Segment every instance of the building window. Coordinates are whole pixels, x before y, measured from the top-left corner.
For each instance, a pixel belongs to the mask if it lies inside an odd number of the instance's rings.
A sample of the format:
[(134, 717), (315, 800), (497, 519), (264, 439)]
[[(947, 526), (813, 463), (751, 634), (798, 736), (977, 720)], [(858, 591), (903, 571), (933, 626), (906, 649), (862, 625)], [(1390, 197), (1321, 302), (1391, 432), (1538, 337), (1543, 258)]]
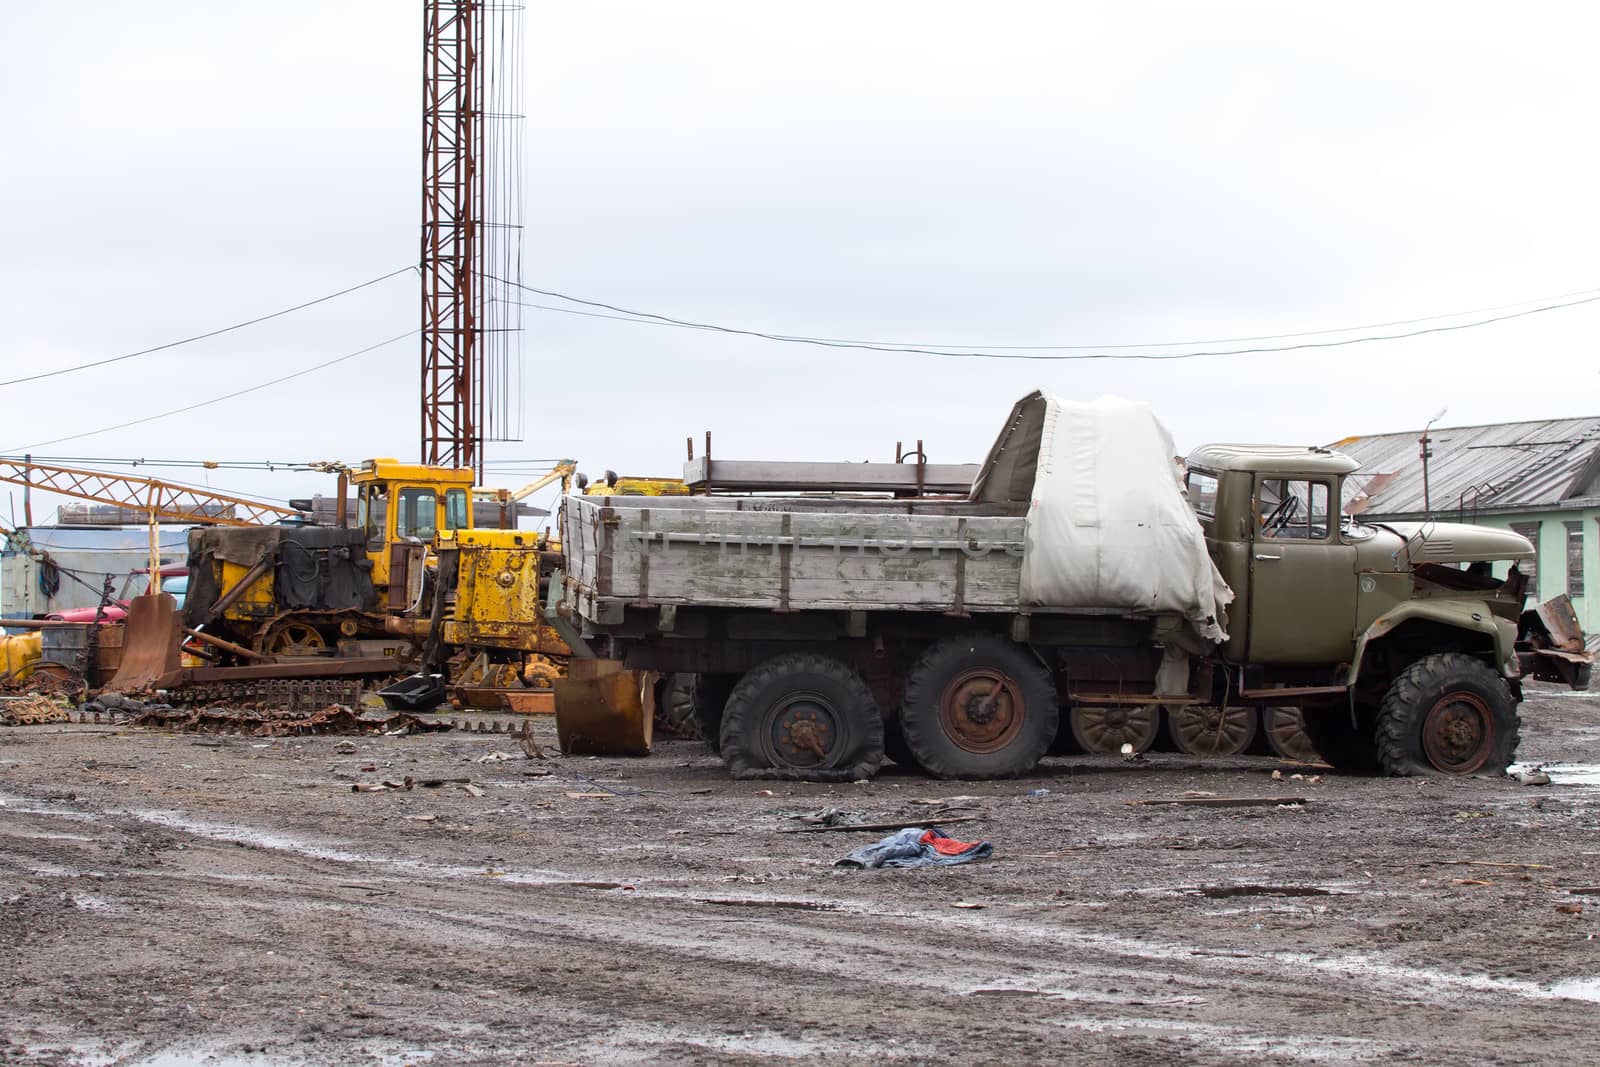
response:
[(1518, 561), (1518, 568), (1528, 577), (1528, 588), (1537, 597), (1539, 590), (1538, 575), (1540, 552), (1540, 522), (1510, 523), (1512, 531), (1525, 537), (1532, 543), (1534, 554), (1531, 560)]
[(1566, 537), (1567, 591), (1569, 597), (1581, 597), (1584, 592), (1584, 540), (1583, 525), (1581, 521), (1569, 521), (1565, 523)]

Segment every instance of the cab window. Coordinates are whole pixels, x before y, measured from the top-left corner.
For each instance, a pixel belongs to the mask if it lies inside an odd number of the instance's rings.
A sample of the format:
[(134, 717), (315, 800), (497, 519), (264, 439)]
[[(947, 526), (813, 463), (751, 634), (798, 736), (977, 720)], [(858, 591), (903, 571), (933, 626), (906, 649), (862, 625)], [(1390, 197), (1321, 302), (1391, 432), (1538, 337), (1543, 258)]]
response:
[(1196, 469), (1190, 469), (1186, 476), (1186, 485), (1189, 502), (1198, 515), (1205, 518), (1212, 518), (1215, 514), (1218, 480), (1216, 476), (1210, 473)]
[(435, 538), (437, 531), (437, 496), (432, 488), (407, 488), (401, 490), (398, 497), (398, 511), (396, 525), (397, 538), (413, 537), (425, 540)]
[(1327, 539), (1329, 532), (1329, 507), (1330, 491), (1328, 483), (1294, 479), (1269, 478), (1260, 480), (1257, 496), (1257, 520), (1258, 536), (1266, 539), (1323, 541)]
[(387, 494), (373, 486), (363, 486), (359, 492), (357, 504), (357, 526), (364, 531), (369, 542), (382, 542), (385, 538), (387, 511)]
[(445, 526), (447, 530), (456, 530), (470, 528), (468, 493), (463, 489), (449, 489), (446, 494), (446, 513)]

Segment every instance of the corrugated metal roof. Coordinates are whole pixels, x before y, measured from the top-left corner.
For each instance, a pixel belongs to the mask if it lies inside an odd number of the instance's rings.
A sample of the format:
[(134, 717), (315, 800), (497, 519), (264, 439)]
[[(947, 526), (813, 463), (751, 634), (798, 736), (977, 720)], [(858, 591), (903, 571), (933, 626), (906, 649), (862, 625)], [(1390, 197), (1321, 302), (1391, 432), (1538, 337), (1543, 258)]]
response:
[[(1600, 416), (1458, 427), (1433, 428), (1430, 432), (1429, 496), (1434, 514), (1564, 506), (1600, 494)], [(1363, 467), (1345, 480), (1345, 507), (1348, 512), (1371, 515), (1421, 514), (1425, 511), (1422, 463), (1419, 454), (1420, 429), (1402, 432), (1346, 438), (1329, 446), (1358, 460)]]

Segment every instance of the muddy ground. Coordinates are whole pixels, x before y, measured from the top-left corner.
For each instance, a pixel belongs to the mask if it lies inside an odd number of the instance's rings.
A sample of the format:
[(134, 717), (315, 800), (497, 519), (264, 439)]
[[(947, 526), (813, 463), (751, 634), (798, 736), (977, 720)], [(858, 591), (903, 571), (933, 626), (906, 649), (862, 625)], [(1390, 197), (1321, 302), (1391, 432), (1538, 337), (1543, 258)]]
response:
[[(1556, 764), (1548, 787), (1507, 780), (1390, 780), (1297, 772), (1268, 759), (1053, 759), (1028, 780), (942, 783), (889, 770), (866, 786), (733, 782), (696, 742), (666, 742), (650, 759), (528, 759), (504, 736), (453, 733), (359, 740), (219, 738), (86, 725), (0, 729), (0, 1063), (17, 1064), (755, 1063), (792, 1058), (988, 1063), (996, 1061), (1593, 1063), (1600, 976), (1600, 698), (1542, 689), (1525, 706), (1523, 759)], [(993, 842), (992, 860), (948, 869), (859, 871), (832, 866), (843, 853), (882, 834), (801, 831), (794, 815), (833, 806), (884, 822), (920, 818), (942, 798), (973, 821), (943, 823), (951, 835)], [(1281, 798), (1286, 806), (1215, 808), (1135, 804), (1192, 792)], [(438, 788), (352, 793), (351, 784), (466, 777)]]

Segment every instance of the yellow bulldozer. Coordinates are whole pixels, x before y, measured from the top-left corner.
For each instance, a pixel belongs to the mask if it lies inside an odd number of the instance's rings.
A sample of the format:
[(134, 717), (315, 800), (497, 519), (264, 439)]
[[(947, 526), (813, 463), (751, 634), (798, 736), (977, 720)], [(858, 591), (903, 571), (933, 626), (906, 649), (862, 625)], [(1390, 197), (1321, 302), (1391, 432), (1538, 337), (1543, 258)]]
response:
[[(561, 544), (547, 534), (506, 529), (463, 529), (439, 538), (436, 574), (445, 597), (431, 601), (438, 610), (390, 618), (390, 628), (423, 642), (436, 632), (435, 645), (453, 657), (450, 674), (452, 698), (465, 705), (529, 711), (556, 711), (555, 690), (575, 667), (579, 674), (595, 674), (590, 661), (572, 659), (573, 650), (544, 615), (550, 577), (562, 564)], [(689, 491), (680, 479), (620, 477), (610, 472), (593, 484), (584, 481), (569, 463), (508, 497), (514, 502), (560, 479), (566, 489), (575, 479), (586, 494), (645, 496), (684, 495)], [(623, 732), (641, 739), (620, 748), (648, 748), (648, 730), (655, 697), (652, 678), (628, 680), (627, 688), (650, 690), (642, 701), (633, 700), (635, 724)], [(581, 704), (563, 700), (560, 727), (575, 725), (583, 733)]]

